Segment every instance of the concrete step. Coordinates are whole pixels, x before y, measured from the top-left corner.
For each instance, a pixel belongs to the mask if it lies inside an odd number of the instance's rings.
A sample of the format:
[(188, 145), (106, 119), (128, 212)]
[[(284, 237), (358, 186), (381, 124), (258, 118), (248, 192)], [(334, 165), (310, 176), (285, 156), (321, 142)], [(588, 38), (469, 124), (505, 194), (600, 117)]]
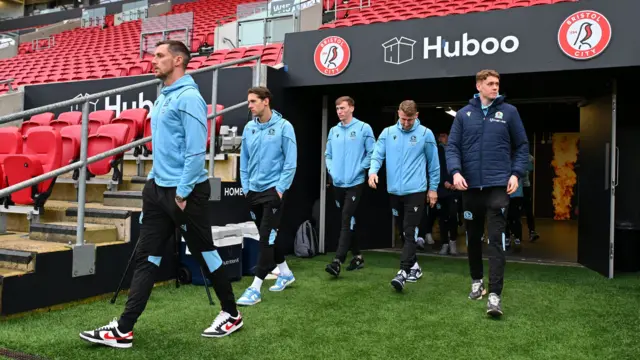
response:
[(0, 267), (0, 293), (2, 289), (1, 285), (2, 283), (2, 278), (5, 278), (14, 276), (18, 276), (26, 274), (26, 272), (24, 271), (12, 269), (8, 269), (6, 268)]
[(35, 271), (35, 254), (31, 252), (15, 250), (5, 249), (0, 248), (0, 267), (7, 269), (23, 271), (28, 273)]
[[(50, 198), (50, 200), (70, 201), (77, 201), (78, 190), (71, 177), (71, 175), (62, 177), (58, 177)], [(85, 201), (90, 202), (103, 203), (103, 193), (108, 190), (106, 182), (111, 178), (111, 174), (107, 175), (95, 177), (88, 181), (86, 185)], [(138, 179), (134, 182), (132, 176), (125, 176), (120, 184), (117, 185), (117, 190), (130, 191), (142, 190), (144, 186), (144, 182), (140, 183)]]
[[(119, 240), (128, 241), (130, 229), (130, 221), (131, 213), (141, 211), (141, 208), (133, 207), (106, 207), (101, 203), (85, 203), (85, 221), (91, 223), (116, 225), (118, 228)], [(40, 215), (39, 223), (68, 222), (77, 222), (77, 202), (54, 200), (48, 200), (45, 204), (44, 210)], [(25, 213), (6, 213), (7, 221), (7, 229), (11, 232), (29, 232), (30, 224)]]
[[(55, 222), (53, 223), (31, 223), (30, 230), (29, 239), (35, 240), (55, 242), (68, 244), (76, 242), (76, 235), (77, 223), (65, 222)], [(114, 225), (85, 223), (84, 234), (85, 243), (110, 243), (118, 241), (118, 228)]]
[(103, 205), (108, 206), (129, 207), (142, 208), (142, 191), (108, 191), (104, 193), (104, 200)]
[[(93, 224), (112, 225), (116, 227), (118, 234), (117, 240), (128, 242), (130, 239), (132, 212), (136, 209), (126, 209), (102, 207), (103, 208), (85, 207), (85, 221)], [(65, 215), (66, 220), (76, 224), (77, 220), (78, 207), (71, 207), (66, 210)]]
[(12, 234), (0, 235), (0, 269), (16, 271), (22, 274), (35, 272), (36, 268), (36, 264), (37, 254), (61, 251), (70, 251), (69, 247), (63, 244), (57, 243), (29, 240), (29, 233), (16, 233)]

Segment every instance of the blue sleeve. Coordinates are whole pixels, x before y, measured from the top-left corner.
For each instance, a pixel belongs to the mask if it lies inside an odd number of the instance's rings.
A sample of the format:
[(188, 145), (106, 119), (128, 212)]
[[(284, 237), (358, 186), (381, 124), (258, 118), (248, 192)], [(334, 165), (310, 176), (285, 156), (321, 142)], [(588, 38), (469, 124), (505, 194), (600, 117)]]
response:
[(282, 148), (284, 156), (284, 161), (283, 170), (280, 176), (280, 180), (276, 186), (276, 190), (281, 193), (283, 193), (290, 188), (296, 171), (297, 163), (297, 147), (295, 133), (292, 125), (287, 121), (283, 129), (282, 138)]
[(205, 166), (207, 139), (207, 108), (206, 104), (198, 92), (197, 95), (191, 92), (186, 94), (180, 98), (178, 106), (179, 115), (184, 129), (185, 143), (185, 161), (183, 171), (175, 194), (185, 198), (190, 194), (200, 177)]
[(333, 127), (329, 132), (326, 145), (325, 156), (325, 161), (327, 170), (330, 175), (331, 175), (332, 161), (332, 150), (331, 141), (332, 139)]
[(515, 107), (511, 118), (510, 116), (509, 128), (512, 146), (514, 147), (515, 155), (512, 164), (512, 175), (515, 175), (519, 178), (524, 177), (529, 160), (529, 146), (527, 136), (521, 119), (517, 110)]
[(240, 156), (240, 176), (243, 193), (246, 196), (249, 191), (249, 175), (248, 171), (249, 155), (249, 151), (247, 135), (246, 135), (250, 127), (245, 126), (242, 137)]
[(455, 116), (450, 132), (448, 140), (448, 144), (446, 154), (446, 162), (449, 173), (452, 176), (461, 171), (461, 143), (462, 131), (463, 131), (460, 117), (461, 111), (460, 109)]
[(386, 148), (385, 143), (388, 132), (388, 128), (386, 128), (381, 134), (375, 144), (371, 159), (371, 162), (369, 171), (369, 175), (377, 174), (380, 168), (381, 168), (386, 156)]
[(438, 153), (438, 148), (433, 133), (429, 130), (428, 130), (424, 146), (425, 156), (427, 160), (428, 170), (428, 178), (429, 190), (433, 191), (437, 191), (440, 180), (440, 163)]
[(365, 156), (360, 167), (365, 170), (370, 168), (371, 160), (375, 144), (375, 137), (372, 130), (371, 125), (367, 124), (364, 129), (363, 137), (364, 137), (365, 152)]

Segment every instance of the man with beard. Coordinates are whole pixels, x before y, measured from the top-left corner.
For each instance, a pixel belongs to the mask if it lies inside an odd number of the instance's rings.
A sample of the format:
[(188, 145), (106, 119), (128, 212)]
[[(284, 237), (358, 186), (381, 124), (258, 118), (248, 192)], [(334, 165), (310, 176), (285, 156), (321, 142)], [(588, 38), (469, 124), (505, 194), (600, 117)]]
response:
[(152, 63), (156, 77), (162, 80), (164, 85), (151, 113), (152, 141), (154, 145), (153, 165), (142, 192), (143, 202), (140, 218), (140, 235), (135, 256), (135, 268), (126, 306), (122, 316), (101, 328), (80, 333), (81, 338), (90, 342), (118, 348), (131, 348), (133, 340), (133, 327), (144, 310), (152, 291), (155, 276), (168, 241), (178, 227), (187, 245), (200, 264), (220, 301), (222, 309), (211, 325), (201, 335), (205, 337), (224, 337), (243, 327), (243, 318), (237, 310), (232, 287), (223, 270), (221, 258), (213, 243), (208, 203), (211, 191), (205, 166), (207, 139), (207, 105), (192, 77), (184, 73), (190, 60), (190, 52), (182, 42), (169, 40), (158, 43)]

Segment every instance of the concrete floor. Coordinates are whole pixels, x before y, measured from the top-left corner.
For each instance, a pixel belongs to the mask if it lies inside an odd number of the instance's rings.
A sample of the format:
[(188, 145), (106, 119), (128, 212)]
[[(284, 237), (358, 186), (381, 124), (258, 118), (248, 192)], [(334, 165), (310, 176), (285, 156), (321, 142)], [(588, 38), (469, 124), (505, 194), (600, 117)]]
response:
[[(535, 219), (536, 230), (541, 237), (535, 242), (531, 244), (528, 240), (528, 230), (525, 219), (523, 217), (523, 236), (520, 251), (515, 251), (514, 246), (506, 253), (508, 260), (515, 261), (566, 264), (577, 264), (578, 220), (570, 220), (558, 221), (551, 219)], [(436, 242), (434, 245), (427, 245), (424, 251), (418, 252), (427, 255), (437, 255), (441, 247), (440, 238), (437, 222), (434, 224), (432, 236)], [(462, 257), (466, 258), (467, 249), (465, 243), (465, 228), (463, 226), (458, 228), (458, 238), (456, 242), (458, 253), (458, 257)], [(394, 251), (402, 248), (402, 240), (398, 238), (393, 249), (385, 249)], [(486, 245), (482, 248), (486, 249)]]

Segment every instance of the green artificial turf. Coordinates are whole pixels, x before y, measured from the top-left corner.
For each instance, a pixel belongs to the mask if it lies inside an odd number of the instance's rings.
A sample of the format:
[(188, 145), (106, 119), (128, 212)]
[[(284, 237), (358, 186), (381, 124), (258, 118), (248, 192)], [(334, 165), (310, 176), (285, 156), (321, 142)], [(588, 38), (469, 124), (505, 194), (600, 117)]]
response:
[[(408, 283), (403, 294), (396, 293), (389, 284), (399, 264), (399, 254), (365, 253), (365, 269), (354, 272), (343, 271), (340, 278), (334, 279), (323, 270), (330, 256), (302, 259), (290, 257), (288, 261), (297, 281), (280, 294), (267, 291), (274, 281), (267, 280), (263, 286), (263, 303), (241, 309), (245, 317), (245, 327), (231, 336), (221, 339), (202, 338), (199, 333), (210, 324), (220, 307), (208, 305), (204, 288), (199, 286), (182, 286), (177, 290), (173, 284), (155, 288), (147, 307), (135, 329), (133, 349), (113, 349), (84, 343), (77, 332), (105, 325), (120, 313), (127, 298), (121, 295), (114, 306), (106, 299), (90, 304), (75, 305), (62, 310), (30, 315), (0, 322), (0, 347), (54, 359), (244, 359), (251, 360), (274, 359), (560, 359), (634, 359), (640, 354), (638, 335), (640, 328), (640, 276), (628, 275), (609, 280), (587, 269), (508, 263), (503, 298), (504, 316), (499, 321), (486, 317), (486, 298), (475, 302), (466, 298), (471, 288), (466, 260), (419, 257), (425, 275), (416, 284)], [(237, 297), (253, 279), (246, 276), (242, 281), (233, 285)]]

